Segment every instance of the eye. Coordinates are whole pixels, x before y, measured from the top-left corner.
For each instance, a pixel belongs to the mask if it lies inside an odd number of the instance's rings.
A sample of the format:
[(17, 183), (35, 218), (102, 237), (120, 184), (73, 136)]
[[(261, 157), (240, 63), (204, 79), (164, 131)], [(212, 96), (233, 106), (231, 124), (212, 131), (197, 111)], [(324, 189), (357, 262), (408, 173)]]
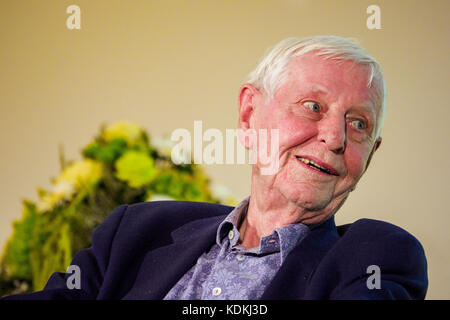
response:
[(319, 113), (321, 109), (320, 105), (318, 103), (311, 101), (308, 101), (304, 102), (304, 105), (313, 112), (315, 113)]
[(365, 122), (361, 120), (353, 120), (352, 122), (351, 120), (351, 125), (355, 128), (359, 130), (363, 130), (367, 128), (367, 126)]

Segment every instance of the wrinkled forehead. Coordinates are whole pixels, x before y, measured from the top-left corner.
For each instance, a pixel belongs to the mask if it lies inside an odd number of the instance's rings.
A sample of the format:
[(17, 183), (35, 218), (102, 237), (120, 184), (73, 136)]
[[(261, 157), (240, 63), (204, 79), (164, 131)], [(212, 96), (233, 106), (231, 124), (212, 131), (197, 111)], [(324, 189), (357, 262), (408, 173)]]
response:
[(383, 89), (381, 79), (374, 77), (370, 83), (371, 73), (370, 67), (366, 65), (356, 63), (349, 60), (337, 60), (316, 55), (312, 52), (301, 56), (292, 58), (287, 65), (285, 76), (282, 80), (285, 86), (294, 87), (298, 90), (306, 90), (311, 89), (320, 93), (329, 95), (334, 98), (338, 97), (347, 99), (347, 102), (355, 104), (371, 104), (377, 117), (382, 105), (383, 97)]

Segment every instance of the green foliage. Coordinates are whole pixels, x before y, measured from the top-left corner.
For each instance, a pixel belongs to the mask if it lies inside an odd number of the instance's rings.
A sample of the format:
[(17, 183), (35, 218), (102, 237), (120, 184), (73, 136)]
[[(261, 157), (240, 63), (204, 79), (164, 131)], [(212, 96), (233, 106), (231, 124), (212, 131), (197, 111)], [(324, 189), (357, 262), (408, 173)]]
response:
[[(219, 203), (224, 201), (212, 196), (209, 179), (197, 165), (176, 165), (171, 162), (166, 149), (158, 149), (150, 144), (148, 134), (135, 124), (127, 122), (119, 122), (106, 127), (102, 127), (99, 135), (82, 150), (83, 159), (69, 164), (62, 162), (62, 171), (58, 177), (51, 180), (53, 185), (51, 190), (37, 189), (40, 201), (36, 203), (24, 199), (22, 218), (13, 224), (13, 232), (5, 247), (0, 264), (0, 296), (9, 294), (42, 290), (52, 272), (65, 272), (76, 252), (91, 245), (91, 233), (115, 207), (124, 203), (129, 204), (161, 198)], [(234, 201), (228, 198), (230, 205)]]
[(34, 204), (28, 201), (23, 202), (24, 207), (22, 219), (13, 223), (14, 232), (7, 245), (4, 257), (4, 261), (10, 268), (9, 272), (14, 277), (18, 279), (31, 281), (32, 277), (32, 273), (30, 257), (33, 231), (36, 223), (37, 217), (36, 209)]
[(100, 161), (107, 163), (112, 163), (125, 151), (127, 147), (127, 142), (123, 139), (115, 139), (108, 143), (101, 140), (99, 141), (95, 141), (87, 146), (83, 151), (83, 154), (85, 157)]

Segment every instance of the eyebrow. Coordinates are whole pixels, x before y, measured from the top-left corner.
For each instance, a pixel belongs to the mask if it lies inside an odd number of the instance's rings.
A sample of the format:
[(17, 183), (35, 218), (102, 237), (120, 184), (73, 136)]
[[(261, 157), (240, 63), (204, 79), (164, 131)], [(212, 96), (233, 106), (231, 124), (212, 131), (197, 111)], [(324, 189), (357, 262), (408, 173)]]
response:
[(310, 91), (314, 93), (327, 94), (328, 94), (328, 91), (323, 87), (319, 85), (314, 84), (310, 87)]
[[(320, 85), (316, 84), (313, 84), (309, 86), (307, 90), (312, 93), (322, 95), (327, 95), (329, 92), (326, 88)], [(374, 118), (376, 118), (377, 112), (372, 107), (367, 104), (362, 104), (360, 105), (356, 105), (352, 106), (352, 108), (363, 109), (374, 116)], [(369, 99), (368, 102), (372, 103), (373, 105), (373, 101)]]
[[(361, 105), (355, 105), (350, 108), (350, 110), (354, 110), (356, 111), (361, 110), (367, 112), (371, 117), (374, 124), (374, 126), (377, 119), (377, 113), (375, 109), (367, 104), (363, 104)], [(328, 94), (328, 90), (324, 87), (320, 85), (316, 84), (312, 84), (309, 88), (310, 92), (321, 95), (326, 95)], [(373, 102), (369, 100), (368, 102), (372, 103), (373, 105)]]
[[(323, 94), (328, 94), (328, 90), (326, 88), (316, 84), (314, 84), (310, 86), (310, 90), (312, 93)], [(358, 109), (362, 109), (366, 111), (376, 117), (376, 112), (372, 106), (370, 106), (367, 104), (361, 104), (363, 105), (358, 105), (352, 106), (352, 110), (354, 108)], [(369, 100), (369, 102), (370, 102), (372, 103), (373, 102)]]
[(319, 85), (315, 84), (312, 85), (307, 87), (306, 90), (303, 90), (297, 93), (295, 97), (295, 102), (298, 103), (302, 98), (305, 94), (309, 94), (311, 93), (317, 95), (327, 95), (328, 93), (328, 91), (323, 87)]
[(355, 105), (350, 108), (350, 110), (357, 110), (355, 111), (361, 110), (370, 114), (374, 122), (375, 121), (376, 121), (377, 116), (377, 112), (376, 111), (373, 107), (368, 105), (369, 104), (363, 104), (361, 105)]

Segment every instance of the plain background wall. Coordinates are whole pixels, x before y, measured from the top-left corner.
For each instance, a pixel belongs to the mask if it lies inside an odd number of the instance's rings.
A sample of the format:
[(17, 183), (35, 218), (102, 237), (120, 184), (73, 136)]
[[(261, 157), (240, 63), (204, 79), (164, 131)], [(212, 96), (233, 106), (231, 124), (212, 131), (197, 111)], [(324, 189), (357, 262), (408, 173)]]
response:
[[(355, 38), (382, 64), (388, 88), (387, 111), (382, 144), (358, 187), (335, 217), (339, 225), (364, 217), (385, 220), (405, 228), (421, 241), (428, 257), (430, 283), (427, 299), (450, 299), (449, 207), (449, 116), (449, 32), (450, 1), (314, 0), (215, 0), (193, 1), (150, 0), (146, 1), (80, 0), (31, 1), (1, 0), (0, 5), (0, 185), (0, 245), (11, 235), (13, 220), (20, 218), (23, 198), (37, 200), (36, 187), (50, 187), (49, 179), (59, 174), (58, 145), (62, 142), (68, 159), (81, 159), (80, 150), (98, 133), (99, 125), (125, 119), (141, 124), (153, 137), (169, 134), (178, 127), (193, 131), (193, 120), (202, 120), (204, 128), (233, 129), (237, 124), (237, 94), (249, 71), (254, 68), (266, 49), (286, 37), (331, 34)], [(228, 186), (238, 201), (248, 195), (250, 187), (250, 167), (246, 165), (216, 165), (205, 167), (214, 182)], [(66, 9), (71, 3), (81, 7), (81, 30), (68, 30)], [(381, 30), (368, 30), (366, 9), (371, 3), (381, 7)]]

